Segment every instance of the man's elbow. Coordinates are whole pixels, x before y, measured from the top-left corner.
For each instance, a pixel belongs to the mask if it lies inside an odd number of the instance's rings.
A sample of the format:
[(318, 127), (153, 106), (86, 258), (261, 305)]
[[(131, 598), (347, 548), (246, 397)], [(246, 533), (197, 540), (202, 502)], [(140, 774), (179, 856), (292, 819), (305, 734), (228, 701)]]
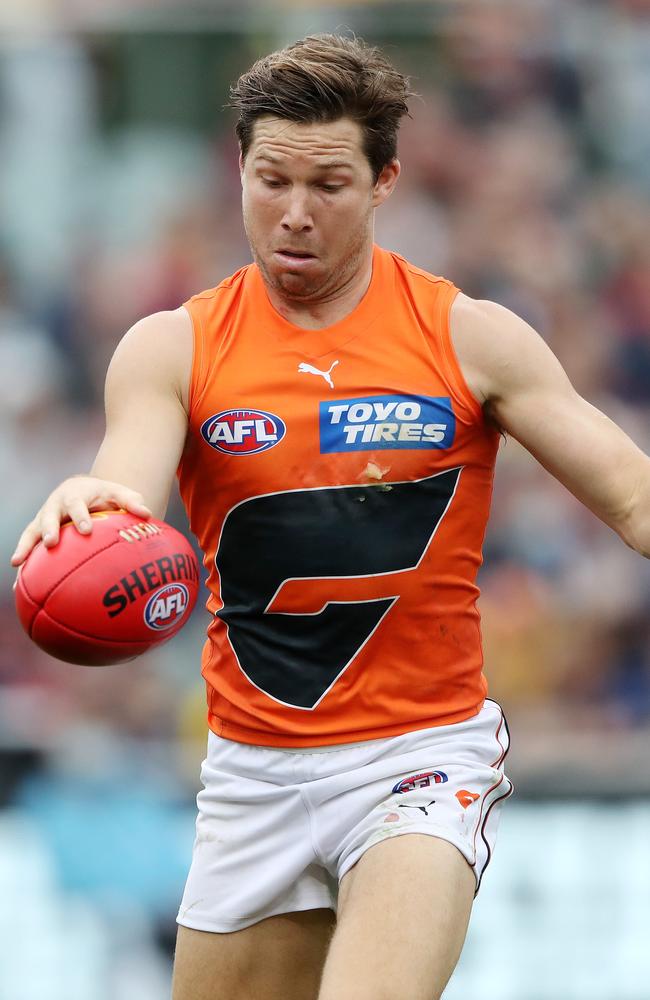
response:
[(623, 512), (612, 525), (626, 545), (646, 558), (650, 558), (650, 483), (642, 489), (637, 489)]

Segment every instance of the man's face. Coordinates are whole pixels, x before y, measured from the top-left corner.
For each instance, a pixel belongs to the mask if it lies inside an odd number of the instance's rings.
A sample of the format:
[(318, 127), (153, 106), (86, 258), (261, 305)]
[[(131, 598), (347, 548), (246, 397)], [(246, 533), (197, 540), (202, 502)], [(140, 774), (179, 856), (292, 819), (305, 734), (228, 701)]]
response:
[(388, 197), (399, 175), (399, 163), (395, 161), (387, 166), (375, 184), (370, 166), (362, 148), (363, 135), (360, 125), (347, 117), (329, 123), (297, 124), (269, 115), (255, 122), (252, 142), (245, 161), (241, 165), (244, 224), (253, 255), (267, 284), (285, 299), (307, 302), (325, 301), (335, 296), (369, 260), (373, 236), (373, 210)]

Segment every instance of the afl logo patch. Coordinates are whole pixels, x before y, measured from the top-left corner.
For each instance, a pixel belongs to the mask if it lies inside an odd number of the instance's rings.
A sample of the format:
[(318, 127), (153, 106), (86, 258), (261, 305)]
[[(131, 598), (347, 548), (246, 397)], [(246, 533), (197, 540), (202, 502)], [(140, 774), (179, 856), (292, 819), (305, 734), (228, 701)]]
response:
[(166, 630), (177, 624), (188, 608), (189, 602), (189, 592), (187, 587), (180, 583), (171, 583), (156, 590), (149, 599), (144, 610), (144, 619), (146, 624), (150, 629), (158, 631)]
[(403, 794), (418, 788), (422, 788), (429, 787), (432, 782), (436, 784), (445, 783), (449, 780), (445, 772), (438, 770), (424, 772), (407, 777), (396, 783), (392, 790), (392, 793)]
[(268, 450), (280, 442), (286, 433), (286, 426), (280, 417), (264, 411), (249, 409), (231, 409), (210, 417), (201, 425), (201, 435), (210, 446), (219, 451), (231, 455), (249, 455)]

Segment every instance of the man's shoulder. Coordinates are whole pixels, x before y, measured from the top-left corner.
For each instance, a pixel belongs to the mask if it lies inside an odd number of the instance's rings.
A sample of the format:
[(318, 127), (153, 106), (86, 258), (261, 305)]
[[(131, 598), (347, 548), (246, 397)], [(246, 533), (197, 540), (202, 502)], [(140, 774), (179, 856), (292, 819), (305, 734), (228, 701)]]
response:
[(186, 304), (196, 303), (213, 300), (218, 298), (225, 294), (238, 292), (241, 288), (248, 272), (254, 265), (248, 264), (243, 266), (214, 286), (198, 292), (189, 297)]
[(425, 269), (415, 264), (396, 251), (391, 250), (381, 249), (381, 252), (389, 258), (395, 268), (416, 284), (421, 286), (432, 285), (441, 286), (452, 289), (456, 288), (454, 282), (448, 278)]

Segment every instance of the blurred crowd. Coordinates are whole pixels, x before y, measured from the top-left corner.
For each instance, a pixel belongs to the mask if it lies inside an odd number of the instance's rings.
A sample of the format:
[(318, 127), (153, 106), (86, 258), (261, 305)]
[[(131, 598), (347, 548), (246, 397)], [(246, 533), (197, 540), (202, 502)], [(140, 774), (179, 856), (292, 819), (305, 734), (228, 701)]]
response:
[[(134, 664), (103, 671), (58, 664), (39, 652), (18, 629), (13, 609), (9, 557), (21, 529), (57, 481), (89, 468), (103, 431), (102, 386), (107, 363), (120, 336), (139, 316), (177, 306), (192, 293), (215, 284), (250, 259), (240, 219), (237, 152), (225, 103), (227, 79), (288, 37), (231, 36), (226, 57), (211, 63), (204, 53), (224, 39), (141, 39), (60, 32), (0, 44), (0, 466), (5, 484), (0, 525), (0, 742), (15, 764), (5, 771), (4, 801), (21, 795), (39, 767), (56, 774), (128, 773), (137, 764), (173, 798), (191, 801), (207, 729), (198, 660), (206, 614), (200, 611), (176, 642)], [(645, 451), (650, 451), (650, 143), (646, 109), (650, 87), (650, 3), (645, 0), (478, 2), (441, 5), (437, 17), (423, 15), (421, 31), (386, 37), (380, 3), (357, 31), (385, 46), (418, 91), (399, 143), (404, 169), (397, 193), (378, 213), (376, 239), (429, 271), (447, 276), (472, 296), (493, 299), (514, 309), (542, 333), (581, 393), (621, 424)], [(546, 766), (578, 754), (585, 769), (603, 769), (599, 751), (608, 735), (620, 748), (650, 729), (650, 567), (573, 499), (511, 439), (501, 447), (492, 517), (480, 579), (487, 672), (493, 694), (515, 720), (519, 757)], [(176, 498), (168, 516), (182, 528), (184, 514)], [(329, 29), (355, 20), (338, 14)], [(181, 62), (168, 61), (177, 43)]]

